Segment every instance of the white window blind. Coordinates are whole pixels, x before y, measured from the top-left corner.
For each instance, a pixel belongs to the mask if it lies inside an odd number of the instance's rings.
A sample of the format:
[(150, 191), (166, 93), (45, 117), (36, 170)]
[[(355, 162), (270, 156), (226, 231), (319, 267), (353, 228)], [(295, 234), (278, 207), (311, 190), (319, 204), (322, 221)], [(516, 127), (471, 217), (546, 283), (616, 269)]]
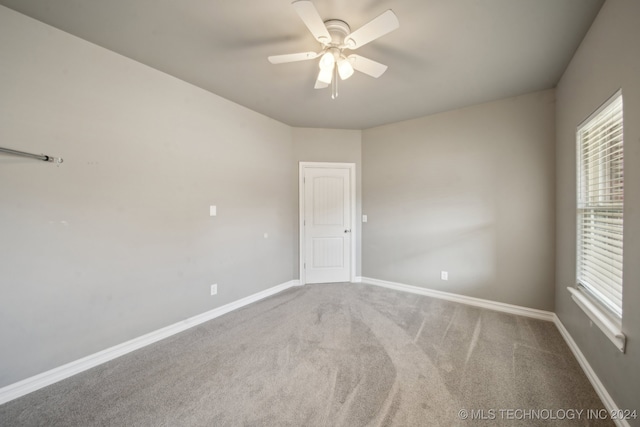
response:
[(619, 92), (578, 128), (577, 139), (578, 150), (577, 205), (577, 281), (595, 298), (620, 319), (622, 315), (623, 259), (623, 214), (624, 192), (623, 155), (623, 107), (622, 96)]

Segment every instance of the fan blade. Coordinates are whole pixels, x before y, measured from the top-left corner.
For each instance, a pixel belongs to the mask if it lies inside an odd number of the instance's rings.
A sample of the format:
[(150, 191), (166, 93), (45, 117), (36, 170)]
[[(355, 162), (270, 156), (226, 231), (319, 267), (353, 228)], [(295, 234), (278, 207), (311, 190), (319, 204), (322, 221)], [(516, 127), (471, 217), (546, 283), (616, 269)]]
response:
[(268, 59), (272, 64), (277, 64), (293, 62), (314, 59), (318, 57), (318, 53), (314, 52), (305, 52), (301, 53), (288, 54), (269, 56)]
[(377, 17), (346, 37), (345, 43), (348, 48), (354, 50), (398, 28), (399, 28), (399, 22), (394, 12), (389, 9)]
[(320, 43), (325, 44), (329, 43), (331, 41), (331, 37), (323, 21), (313, 3), (308, 0), (295, 0), (292, 4), (300, 17), (312, 34)]
[(354, 54), (348, 56), (348, 58), (352, 65), (354, 69), (363, 73), (371, 76), (375, 78), (379, 77), (389, 68), (385, 65), (361, 56)]

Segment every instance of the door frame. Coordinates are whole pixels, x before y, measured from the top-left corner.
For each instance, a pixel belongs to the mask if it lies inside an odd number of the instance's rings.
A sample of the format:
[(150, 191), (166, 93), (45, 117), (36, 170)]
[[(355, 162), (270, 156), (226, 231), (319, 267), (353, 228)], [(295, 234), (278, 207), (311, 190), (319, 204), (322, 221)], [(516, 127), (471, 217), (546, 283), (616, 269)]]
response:
[(299, 281), (300, 285), (306, 284), (306, 276), (304, 267), (305, 257), (305, 238), (304, 227), (305, 197), (304, 172), (306, 168), (337, 168), (349, 170), (350, 184), (350, 208), (351, 212), (350, 219), (351, 238), (350, 257), (350, 281), (355, 283), (356, 263), (356, 243), (357, 239), (356, 220), (356, 163), (311, 162), (301, 162), (299, 164)]

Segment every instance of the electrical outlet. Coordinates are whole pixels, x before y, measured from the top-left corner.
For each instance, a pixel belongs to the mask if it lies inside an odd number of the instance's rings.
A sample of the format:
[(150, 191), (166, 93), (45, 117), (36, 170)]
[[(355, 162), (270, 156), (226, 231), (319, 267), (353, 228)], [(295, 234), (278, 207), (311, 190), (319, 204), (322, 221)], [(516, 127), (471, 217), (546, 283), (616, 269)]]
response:
[(448, 272), (446, 271), (441, 271), (441, 280), (446, 281), (448, 280)]
[(217, 284), (212, 284), (210, 290), (211, 296), (216, 295), (217, 293)]

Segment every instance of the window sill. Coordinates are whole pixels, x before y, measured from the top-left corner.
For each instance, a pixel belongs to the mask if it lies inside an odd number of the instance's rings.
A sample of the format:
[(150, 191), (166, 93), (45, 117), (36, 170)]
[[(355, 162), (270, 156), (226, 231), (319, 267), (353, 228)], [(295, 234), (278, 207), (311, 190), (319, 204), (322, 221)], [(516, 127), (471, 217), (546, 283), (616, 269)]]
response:
[(593, 302), (592, 299), (579, 289), (572, 287), (567, 287), (570, 293), (572, 298), (576, 303), (587, 315), (602, 331), (614, 344), (621, 352), (625, 353), (626, 337), (622, 332), (621, 327), (606, 313)]

